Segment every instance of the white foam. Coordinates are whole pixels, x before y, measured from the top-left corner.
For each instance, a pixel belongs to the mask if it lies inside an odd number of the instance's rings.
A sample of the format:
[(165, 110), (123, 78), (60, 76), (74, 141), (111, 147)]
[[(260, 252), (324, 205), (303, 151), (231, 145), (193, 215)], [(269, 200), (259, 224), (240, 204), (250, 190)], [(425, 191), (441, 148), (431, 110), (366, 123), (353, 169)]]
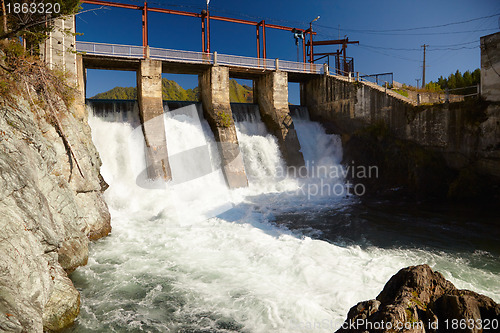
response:
[[(314, 197), (305, 202), (305, 196), (292, 192), (307, 180), (286, 179), (276, 171), (284, 167), (275, 138), (265, 133), (260, 122), (237, 123), (238, 137), (250, 183), (250, 188), (231, 191), (227, 189), (215, 155), (212, 150), (214, 172), (196, 179), (154, 190), (141, 188), (137, 183), (137, 176), (145, 169), (142, 133), (124, 123), (109, 123), (91, 116), (90, 121), (94, 140), (103, 161), (102, 174), (111, 187), (104, 194), (111, 211), (113, 230), (110, 236), (94, 244), (88, 265), (72, 275), (82, 286), (82, 313), (79, 321), (81, 329), (117, 331), (134, 328), (150, 331), (165, 331), (182, 327), (217, 329), (228, 325), (251, 332), (332, 332), (341, 325), (350, 307), (360, 301), (375, 298), (389, 278), (402, 267), (426, 262), (438, 268), (459, 287), (468, 287), (500, 300), (497, 278), (486, 272), (457, 263), (449, 255), (432, 253), (421, 250), (387, 250), (373, 247), (365, 249), (355, 246), (340, 246), (324, 241), (316, 240), (271, 223), (275, 215), (288, 210), (303, 210), (303, 214), (331, 206), (333, 202), (348, 205), (349, 199)], [(214, 144), (214, 139), (204, 120), (198, 123), (195, 117), (176, 116), (165, 119), (169, 153), (176, 154), (200, 146)], [(329, 165), (339, 163), (341, 156), (340, 142), (336, 136), (327, 136), (319, 125), (306, 121), (298, 121), (296, 127), (306, 160)], [(183, 170), (173, 169), (174, 176)]]

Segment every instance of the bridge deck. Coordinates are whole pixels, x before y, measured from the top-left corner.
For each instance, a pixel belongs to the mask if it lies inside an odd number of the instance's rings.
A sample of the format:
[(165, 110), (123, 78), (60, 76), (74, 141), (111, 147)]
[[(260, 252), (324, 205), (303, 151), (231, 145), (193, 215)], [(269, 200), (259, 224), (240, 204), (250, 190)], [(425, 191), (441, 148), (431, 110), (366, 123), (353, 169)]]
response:
[[(288, 72), (289, 81), (296, 82), (305, 81), (313, 76), (323, 73), (323, 66), (314, 64), (271, 59), (254, 58), (213, 53), (209, 53), (153, 48), (149, 48), (150, 59), (162, 60), (162, 71), (166, 73), (185, 74), (201, 74), (212, 65), (216, 64), (229, 67), (230, 76), (235, 78), (252, 79), (277, 69)], [(140, 67), (140, 62), (144, 57), (144, 47), (126, 45), (95, 43), (77, 41), (76, 46), (77, 52), (82, 54), (85, 68), (135, 71)]]

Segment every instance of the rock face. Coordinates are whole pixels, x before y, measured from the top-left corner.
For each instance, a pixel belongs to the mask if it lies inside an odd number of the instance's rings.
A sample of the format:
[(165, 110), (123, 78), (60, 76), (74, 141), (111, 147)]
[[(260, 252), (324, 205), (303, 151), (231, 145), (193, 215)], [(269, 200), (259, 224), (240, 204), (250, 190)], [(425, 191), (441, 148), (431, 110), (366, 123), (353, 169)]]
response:
[(459, 290), (438, 272), (434, 272), (428, 265), (419, 265), (402, 269), (390, 279), (376, 299), (362, 302), (351, 308), (343, 325), (336, 333), (375, 332), (467, 332), (473, 333), (486, 332), (495, 332), (493, 328), (498, 326), (490, 325), (491, 330), (482, 330), (481, 324), (500, 322), (500, 306), (488, 297), (466, 290)]
[(0, 331), (13, 332), (37, 332), (58, 330), (72, 323), (79, 312), (80, 295), (66, 274), (87, 263), (89, 238), (94, 240), (110, 233), (110, 215), (101, 194), (105, 185), (99, 172), (101, 162), (92, 141), (87, 119), (73, 109), (68, 109), (63, 101), (56, 95), (52, 96), (52, 101), (48, 104), (41, 103), (40, 89), (26, 82), (24, 91), (16, 93), (14, 99), (0, 96), (0, 310)]

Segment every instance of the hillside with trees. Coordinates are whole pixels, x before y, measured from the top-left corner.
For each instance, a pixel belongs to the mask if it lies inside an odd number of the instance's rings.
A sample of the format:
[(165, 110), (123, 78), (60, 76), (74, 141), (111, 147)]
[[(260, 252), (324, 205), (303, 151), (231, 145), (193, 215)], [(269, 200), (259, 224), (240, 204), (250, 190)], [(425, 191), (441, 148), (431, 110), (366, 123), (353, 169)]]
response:
[[(447, 89), (451, 90), (456, 89), (458, 90), (453, 90), (453, 94), (465, 95), (472, 93), (476, 91), (476, 87), (480, 82), (480, 69), (478, 68), (472, 72), (468, 71), (462, 74), (459, 70), (445, 78), (442, 76), (438, 78), (437, 82), (430, 81), (426, 86), (426, 89), (432, 91), (443, 91)], [(468, 87), (473, 87), (466, 89), (458, 89), (460, 88), (466, 88)]]
[[(0, 25), (0, 40), (4, 40), (21, 37), (24, 43), (24, 47), (32, 52), (32, 54), (37, 54), (40, 43), (44, 41), (52, 30), (54, 30), (53, 19), (77, 13), (81, 9), (79, 0), (46, 0), (42, 2), (30, 2), (15, 0), (1, 0), (2, 10), (2, 21)], [(50, 9), (51, 14), (45, 14), (45, 11)]]
[[(179, 84), (174, 81), (163, 78), (162, 81), (162, 94), (163, 100), (178, 101), (199, 101), (199, 90), (198, 86), (193, 89), (184, 89)], [(232, 79), (230, 82), (230, 101), (236, 103), (253, 103), (253, 88), (239, 84), (236, 80)], [(137, 91), (136, 87), (116, 87), (108, 91), (96, 95), (91, 99), (137, 99)]]

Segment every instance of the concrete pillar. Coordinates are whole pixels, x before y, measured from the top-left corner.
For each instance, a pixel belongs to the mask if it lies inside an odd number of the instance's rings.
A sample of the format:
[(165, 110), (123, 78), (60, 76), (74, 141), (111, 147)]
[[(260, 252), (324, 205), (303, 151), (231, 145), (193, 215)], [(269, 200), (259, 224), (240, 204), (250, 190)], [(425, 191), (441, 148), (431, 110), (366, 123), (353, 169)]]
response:
[(86, 74), (85, 69), (83, 63), (83, 59), (81, 53), (76, 56), (76, 69), (77, 91), (77, 95), (75, 99), (75, 112), (77, 117), (82, 120), (86, 121), (88, 116), (86, 110), (85, 102), (86, 94)]
[(169, 165), (164, 122), (163, 117), (162, 86), (162, 65), (160, 60), (141, 60), (140, 68), (137, 72), (137, 94), (141, 121), (143, 125), (143, 130), (146, 148), (147, 173), (149, 178), (154, 179), (161, 179), (168, 181), (172, 179), (171, 170)]
[(54, 20), (54, 30), (50, 33), (49, 38), (44, 41), (40, 46), (41, 57), (48, 65), (52, 69), (56, 67), (71, 73), (76, 80), (76, 50), (75, 27), (75, 16), (73, 15), (63, 17)]
[(300, 150), (300, 144), (294, 126), (293, 121), (289, 113), (288, 98), (288, 78), (286, 72), (276, 71), (262, 76), (256, 81), (257, 91), (257, 99), (262, 120), (266, 125), (270, 133), (277, 137), (281, 152), (286, 162), (289, 167), (301, 167), (305, 165), (303, 156)]
[(480, 38), (481, 50), (481, 93), (484, 99), (488, 101), (496, 102), (500, 101), (500, 33), (497, 32)]
[(221, 166), (228, 185), (231, 188), (246, 187), (248, 183), (244, 167), (243, 158), (240, 152), (235, 126), (230, 105), (229, 90), (229, 67), (213, 66), (199, 76), (199, 80), (200, 94), (203, 107), (204, 115), (210, 125), (219, 146), (219, 151), (221, 155)]

